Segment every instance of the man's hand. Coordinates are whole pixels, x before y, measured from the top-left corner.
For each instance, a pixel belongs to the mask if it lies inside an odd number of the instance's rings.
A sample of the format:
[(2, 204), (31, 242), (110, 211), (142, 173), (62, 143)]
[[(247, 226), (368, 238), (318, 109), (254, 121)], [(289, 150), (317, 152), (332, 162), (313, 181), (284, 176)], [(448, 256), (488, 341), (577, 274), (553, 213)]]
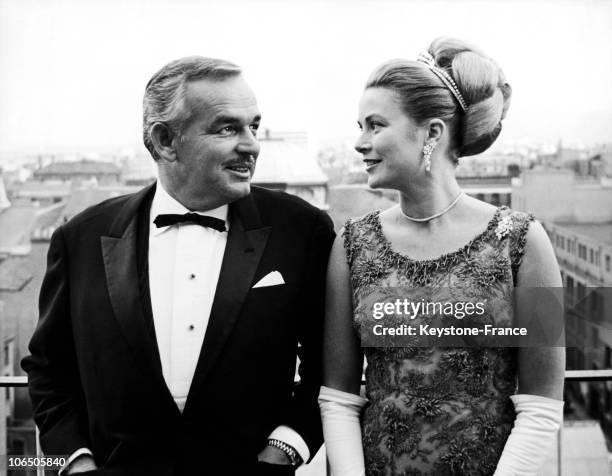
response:
[(292, 464), (289, 458), (285, 452), (275, 447), (270, 446), (266, 446), (258, 455), (258, 461), (260, 461), (272, 464), (288, 465)]
[(83, 454), (78, 456), (75, 460), (71, 462), (64, 474), (67, 475), (72, 475), (84, 472), (98, 469), (96, 464), (92, 456), (88, 454)]

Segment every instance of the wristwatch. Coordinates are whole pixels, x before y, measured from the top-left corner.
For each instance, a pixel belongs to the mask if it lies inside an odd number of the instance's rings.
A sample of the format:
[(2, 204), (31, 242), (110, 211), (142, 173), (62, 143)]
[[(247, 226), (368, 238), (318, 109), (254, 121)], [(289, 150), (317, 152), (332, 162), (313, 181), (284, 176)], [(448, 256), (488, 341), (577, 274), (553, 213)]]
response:
[(270, 438), (267, 441), (268, 446), (272, 446), (281, 450), (289, 457), (290, 463), (292, 467), (297, 467), (301, 465), (303, 461), (301, 456), (299, 454), (293, 447), (282, 441), (275, 439)]

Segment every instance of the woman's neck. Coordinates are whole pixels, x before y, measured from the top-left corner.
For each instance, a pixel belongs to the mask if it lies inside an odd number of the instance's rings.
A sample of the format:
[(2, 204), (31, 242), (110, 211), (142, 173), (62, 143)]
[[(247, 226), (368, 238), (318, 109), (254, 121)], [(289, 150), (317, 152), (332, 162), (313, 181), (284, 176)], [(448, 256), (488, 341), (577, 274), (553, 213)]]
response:
[(432, 216), (446, 209), (457, 197), (461, 191), (454, 174), (438, 174), (431, 177), (428, 181), (416, 186), (412, 185), (410, 189), (400, 190), (400, 207), (403, 214), (413, 218), (424, 218)]

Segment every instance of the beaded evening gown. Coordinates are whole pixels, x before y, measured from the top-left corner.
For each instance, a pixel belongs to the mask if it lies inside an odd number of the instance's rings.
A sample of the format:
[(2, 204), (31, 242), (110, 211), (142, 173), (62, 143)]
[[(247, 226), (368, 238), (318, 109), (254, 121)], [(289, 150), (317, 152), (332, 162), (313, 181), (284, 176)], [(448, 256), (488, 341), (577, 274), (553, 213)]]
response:
[[(363, 413), (362, 432), (367, 476), (410, 475), (488, 475), (493, 474), (516, 415), (509, 397), (515, 393), (517, 382), (516, 350), (511, 348), (452, 348), (403, 346), (399, 347), (365, 347), (366, 367), (366, 395), (369, 401)], [(428, 290), (427, 300), (434, 300), (439, 289), (441, 300), (453, 299), (466, 301), (493, 297), (498, 303), (490, 317), (499, 326), (511, 326), (513, 312), (512, 291), (525, 246), (526, 234), (532, 216), (500, 207), (484, 231), (461, 249), (432, 260), (416, 261), (394, 251), (382, 232), (378, 211), (346, 223), (343, 237), (350, 270), (355, 328), (357, 332), (371, 316), (371, 296), (383, 288), (389, 290), (407, 288)]]

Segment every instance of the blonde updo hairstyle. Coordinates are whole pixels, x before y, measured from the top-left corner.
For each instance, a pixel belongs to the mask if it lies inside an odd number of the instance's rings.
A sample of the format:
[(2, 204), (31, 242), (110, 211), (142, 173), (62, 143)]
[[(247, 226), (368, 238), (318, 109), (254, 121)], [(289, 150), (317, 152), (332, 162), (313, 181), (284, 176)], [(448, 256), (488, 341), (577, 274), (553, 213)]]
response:
[(443, 121), (449, 127), (451, 139), (449, 151), (456, 164), (459, 157), (476, 155), (488, 149), (501, 132), (502, 122), (510, 105), (511, 89), (502, 71), (494, 61), (472, 46), (461, 40), (443, 37), (433, 41), (427, 51), (434, 59), (435, 65), (453, 78), (467, 105), (467, 110), (463, 111), (456, 98), (438, 76), (424, 63), (405, 60), (393, 60), (385, 63), (375, 70), (367, 81), (366, 88), (379, 87), (393, 90), (398, 95), (404, 112), (419, 125), (423, 125), (429, 120), (437, 118)]

